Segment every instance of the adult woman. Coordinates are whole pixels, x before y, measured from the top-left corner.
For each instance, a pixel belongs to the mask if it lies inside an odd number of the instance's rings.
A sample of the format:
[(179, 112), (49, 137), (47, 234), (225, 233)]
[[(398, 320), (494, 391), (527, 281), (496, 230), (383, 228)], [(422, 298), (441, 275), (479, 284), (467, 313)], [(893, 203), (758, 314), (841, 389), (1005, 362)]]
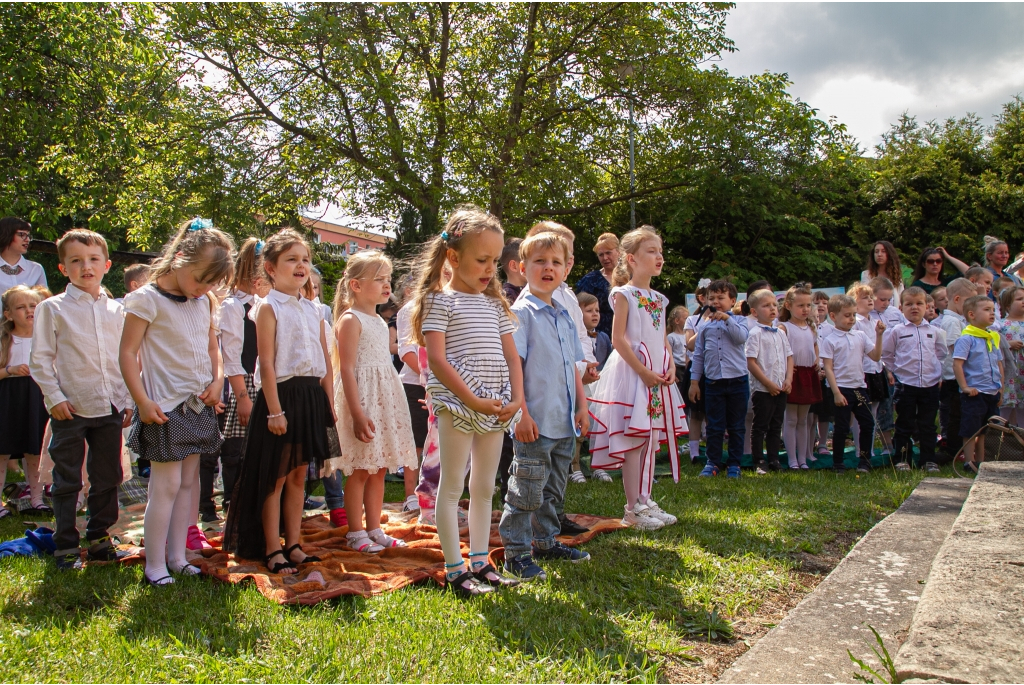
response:
[(25, 220), (14, 217), (5, 217), (0, 220), (0, 294), (17, 285), (25, 285), (29, 287), (40, 285), (47, 287), (47, 281), (43, 268), (40, 264), (25, 259), (31, 240), (31, 225)]
[(895, 296), (897, 301), (904, 288), (901, 266), (897, 252), (891, 242), (883, 240), (876, 242), (868, 256), (866, 268), (861, 275), (861, 282), (866, 284), (874, 278), (881, 276), (887, 278), (893, 283)]
[(579, 292), (587, 292), (595, 296), (598, 300), (601, 318), (596, 330), (605, 332), (610, 338), (612, 324), (613, 312), (609, 299), (612, 275), (619, 258), (619, 240), (613, 233), (605, 233), (600, 235), (593, 249), (597, 256), (602, 268), (588, 273), (577, 282), (575, 290)]
[(1010, 260), (1010, 252), (1006, 242), (991, 236), (984, 236), (985, 265), (992, 274), (994, 280), (1001, 277), (1007, 277), (1013, 280), (1016, 286), (1021, 286), (1022, 282), (1016, 273), (1006, 273), (1004, 270)]
[[(927, 247), (920, 253), (912, 278), (912, 286), (920, 287), (928, 294), (939, 287), (947, 285), (967, 271), (969, 265), (949, 255), (944, 247)], [(946, 260), (957, 269), (958, 273), (945, 277), (941, 276)]]

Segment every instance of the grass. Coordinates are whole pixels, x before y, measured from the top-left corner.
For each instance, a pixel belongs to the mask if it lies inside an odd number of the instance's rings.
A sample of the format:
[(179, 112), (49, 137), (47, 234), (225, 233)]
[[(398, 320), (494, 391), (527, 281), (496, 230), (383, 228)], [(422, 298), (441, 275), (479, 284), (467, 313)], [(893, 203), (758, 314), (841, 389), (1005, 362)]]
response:
[[(142, 567), (91, 568), (80, 574), (58, 574), (51, 559), (23, 558), (0, 560), (0, 665), (6, 681), (278, 681), (418, 681), (501, 682), (512, 681), (664, 681), (666, 663), (686, 661), (692, 642), (728, 636), (730, 619), (753, 612), (772, 593), (801, 592), (793, 558), (796, 553), (820, 554), (839, 534), (862, 533), (901, 504), (924, 475), (919, 471), (903, 474), (881, 469), (867, 476), (836, 476), (828, 472), (786, 473), (737, 481), (695, 478), (698, 469), (687, 467), (678, 485), (662, 476), (653, 494), (663, 508), (680, 516), (678, 525), (652, 533), (627, 531), (601, 536), (585, 547), (594, 557), (589, 564), (546, 563), (550, 581), (462, 602), (433, 586), (421, 585), (371, 599), (345, 598), (312, 607), (283, 608), (265, 600), (253, 587), (224, 585), (204, 579), (186, 579), (161, 592), (141, 586)], [(623, 512), (621, 483), (569, 485), (566, 510), (616, 516)], [(11, 517), (0, 523), (0, 539), (20, 537), (25, 524)], [(388, 484), (388, 500), (401, 500), (400, 485)]]

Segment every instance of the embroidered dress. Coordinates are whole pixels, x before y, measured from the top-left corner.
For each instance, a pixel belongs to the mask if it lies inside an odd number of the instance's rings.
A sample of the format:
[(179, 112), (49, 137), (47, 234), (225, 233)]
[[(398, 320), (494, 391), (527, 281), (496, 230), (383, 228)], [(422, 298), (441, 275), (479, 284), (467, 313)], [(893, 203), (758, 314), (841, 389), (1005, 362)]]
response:
[[(594, 384), (589, 406), (593, 420), (590, 434), (591, 468), (614, 469), (622, 467), (624, 453), (642, 446), (650, 438), (643, 471), (644, 480), (653, 479), (654, 458), (661, 444), (668, 443), (674, 480), (678, 481), (677, 439), (688, 432), (681, 395), (675, 384), (648, 388), (637, 374), (615, 350), (611, 352), (600, 379)], [(669, 368), (670, 353), (665, 344), (665, 311), (669, 300), (654, 290), (644, 290), (628, 285), (611, 289), (610, 299), (625, 297), (630, 307), (624, 336), (641, 362), (658, 375), (664, 374)]]
[[(1017, 408), (1024, 407), (1024, 365), (1024, 349), (1009, 352), (1009, 358), (1004, 361), (1005, 371), (1005, 379), (1003, 385), (1003, 407), (1013, 407)], [(1014, 341), (1024, 341), (1024, 321), (1004, 320), (999, 330), (1000, 335), (1008, 343)]]

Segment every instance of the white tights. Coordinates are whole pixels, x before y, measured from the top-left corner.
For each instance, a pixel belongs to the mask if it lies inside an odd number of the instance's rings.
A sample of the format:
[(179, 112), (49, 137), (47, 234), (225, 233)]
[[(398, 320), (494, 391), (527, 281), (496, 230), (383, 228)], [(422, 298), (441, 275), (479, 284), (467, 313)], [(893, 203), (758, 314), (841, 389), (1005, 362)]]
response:
[(146, 576), (155, 581), (167, 575), (169, 568), (177, 572), (186, 565), (186, 540), (192, 506), (192, 485), (197, 478), (199, 455), (194, 453), (181, 462), (152, 462), (147, 504), (144, 522), (144, 530), (146, 557)]
[[(23, 456), (23, 465), (27, 483), (30, 491), (30, 503), (34, 506), (38, 506), (43, 504), (43, 485), (40, 480), (40, 456), (27, 454)], [(0, 455), (0, 486), (2, 486), (7, 473), (10, 455)]]
[(454, 427), (451, 412), (441, 410), (438, 414), (438, 433), (440, 453), (440, 474), (435, 511), (436, 525), (446, 564), (451, 569), (463, 560), (460, 547), (457, 508), (464, 487), (466, 466), (472, 456), (469, 486), (470, 496), (469, 518), (470, 552), (487, 552), (490, 535), (492, 500), (504, 433), (499, 430), (483, 434), (461, 432)]
[(650, 497), (653, 481), (653, 463), (645, 475), (644, 469), (647, 446), (646, 442), (639, 447), (624, 453), (624, 461), (621, 468), (624, 491), (626, 498), (626, 507), (632, 512), (637, 503), (645, 504)]
[(811, 405), (790, 403), (786, 406), (783, 439), (788, 458), (789, 468), (799, 468), (806, 464), (811, 451), (811, 447), (808, 418), (808, 413)]

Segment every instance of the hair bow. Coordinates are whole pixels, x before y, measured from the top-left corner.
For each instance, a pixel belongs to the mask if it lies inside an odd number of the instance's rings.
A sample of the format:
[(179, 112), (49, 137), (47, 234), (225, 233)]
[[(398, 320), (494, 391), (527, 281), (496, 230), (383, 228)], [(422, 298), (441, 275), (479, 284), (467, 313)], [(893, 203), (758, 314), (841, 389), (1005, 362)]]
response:
[(188, 229), (190, 232), (213, 228), (213, 220), (196, 217), (190, 224)]
[(457, 239), (462, 238), (465, 223), (464, 220), (459, 220), (453, 227), (451, 233), (444, 229), (441, 234), (442, 239), (447, 242), (450, 238)]
[(254, 251), (255, 256), (260, 256), (265, 244), (263, 240), (258, 240), (255, 246)]
[(699, 279), (698, 284), (697, 283), (698, 288), (704, 288), (708, 287), (711, 283), (711, 279), (707, 278)]

